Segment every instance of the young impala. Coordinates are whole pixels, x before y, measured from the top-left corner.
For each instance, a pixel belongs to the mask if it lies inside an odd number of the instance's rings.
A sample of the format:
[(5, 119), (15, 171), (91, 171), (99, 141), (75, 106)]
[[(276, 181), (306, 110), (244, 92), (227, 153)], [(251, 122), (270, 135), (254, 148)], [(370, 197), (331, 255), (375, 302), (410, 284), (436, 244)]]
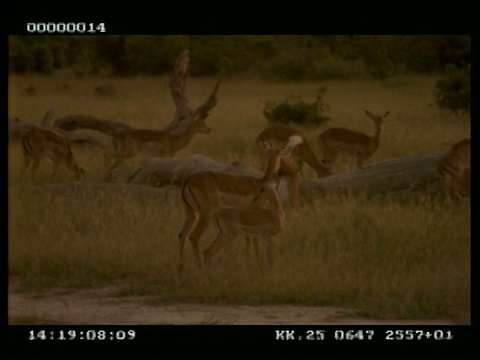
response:
[[(258, 250), (258, 240), (265, 242), (267, 259), (271, 268), (273, 266), (274, 256), (274, 239), (279, 233), (283, 226), (285, 218), (285, 213), (281, 204), (276, 188), (276, 182), (271, 180), (263, 185), (258, 194), (253, 200), (251, 205), (243, 208), (230, 207), (226, 208), (222, 208), (215, 212), (213, 216), (213, 222), (217, 230), (217, 235), (214, 241), (204, 252), (205, 267), (209, 265), (214, 254), (218, 252), (226, 245), (237, 238), (240, 235), (244, 235), (246, 239), (253, 240), (254, 244), (255, 253), (259, 266), (261, 266)], [(265, 209), (265, 200), (270, 207)]]
[(238, 207), (244, 207), (257, 195), (262, 187), (276, 178), (281, 162), (291, 165), (291, 150), (303, 140), (299, 135), (292, 135), (287, 144), (280, 149), (276, 143), (265, 142), (263, 146), (268, 155), (268, 159), (264, 175), (260, 178), (244, 175), (236, 175), (219, 172), (207, 171), (196, 173), (184, 181), (181, 190), (181, 196), (185, 211), (185, 222), (179, 235), (180, 259), (179, 271), (183, 270), (184, 256), (184, 246), (186, 238), (189, 237), (194, 252), (197, 265), (201, 267), (202, 263), (198, 247), (199, 240), (212, 220), (212, 216), (219, 208), (231, 206)]
[(24, 159), (24, 167), (21, 173), (25, 173), (33, 161), (32, 172), (32, 179), (34, 179), (37, 170), (41, 162), (45, 158), (49, 158), (53, 163), (53, 175), (57, 174), (59, 165), (62, 165), (74, 173), (76, 180), (80, 180), (85, 178), (84, 171), (77, 163), (71, 148), (69, 140), (64, 136), (56, 131), (44, 128), (33, 128), (26, 131), (22, 136), (22, 148)]
[(471, 145), (471, 138), (465, 138), (454, 144), (451, 148), (439, 161), (437, 165), (437, 170), (444, 180), (444, 188), (446, 192), (454, 201), (458, 201), (462, 195), (468, 195), (470, 192), (470, 167)]

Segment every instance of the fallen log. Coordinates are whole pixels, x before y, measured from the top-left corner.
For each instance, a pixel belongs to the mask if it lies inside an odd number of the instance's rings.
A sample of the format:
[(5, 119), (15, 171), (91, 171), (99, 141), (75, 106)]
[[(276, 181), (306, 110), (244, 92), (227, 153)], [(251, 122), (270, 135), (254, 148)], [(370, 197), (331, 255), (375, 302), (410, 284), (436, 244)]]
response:
[(74, 131), (80, 129), (89, 129), (98, 131), (108, 135), (113, 136), (123, 131), (132, 129), (132, 127), (122, 123), (116, 121), (110, 120), (105, 120), (99, 119), (93, 116), (81, 114), (77, 114), (75, 115), (69, 115), (59, 118), (54, 121), (54, 124), (56, 127), (66, 131)]
[(239, 161), (235, 161), (229, 164), (223, 164), (201, 154), (195, 154), (182, 159), (174, 158), (164, 158), (158, 157), (152, 158), (143, 163), (127, 180), (128, 183), (152, 186), (157, 187), (161, 187), (169, 185), (179, 185), (187, 178), (197, 172), (204, 171), (219, 171), (237, 174), (242, 174), (261, 177), (261, 172), (252, 169)]
[[(436, 170), (436, 164), (445, 153), (436, 153), (404, 157), (387, 160), (372, 164), (367, 167), (329, 176), (319, 179), (312, 179), (302, 178), (300, 182), (300, 195), (305, 199), (311, 200), (331, 194), (345, 194), (358, 195), (362, 194), (371, 197), (392, 193), (398, 195), (409, 195), (413, 193), (434, 194), (442, 191), (441, 179)], [(161, 187), (169, 185), (180, 185), (182, 181), (198, 171), (226, 171), (236, 174), (243, 174), (257, 177), (261, 177), (261, 172), (253, 169), (240, 162), (229, 164), (222, 164), (199, 153), (182, 159), (170, 158), (152, 158), (140, 166), (130, 177), (128, 182), (134, 184), (140, 184), (157, 187)]]
[[(217, 81), (212, 91), (205, 101), (196, 107), (192, 106), (186, 94), (186, 82), (190, 59), (188, 50), (184, 50), (179, 55), (176, 60), (174, 68), (169, 79), (169, 86), (175, 108), (175, 112), (171, 121), (158, 130), (171, 135), (182, 135), (192, 124), (198, 120), (206, 119), (211, 111), (218, 104), (217, 94), (221, 80)], [(98, 131), (111, 136), (134, 129), (130, 126), (116, 121), (99, 119), (93, 116), (80, 114), (65, 116), (54, 121), (55, 126), (64, 130), (71, 131), (82, 129), (89, 129)], [(189, 141), (181, 145), (184, 147), (188, 145)]]

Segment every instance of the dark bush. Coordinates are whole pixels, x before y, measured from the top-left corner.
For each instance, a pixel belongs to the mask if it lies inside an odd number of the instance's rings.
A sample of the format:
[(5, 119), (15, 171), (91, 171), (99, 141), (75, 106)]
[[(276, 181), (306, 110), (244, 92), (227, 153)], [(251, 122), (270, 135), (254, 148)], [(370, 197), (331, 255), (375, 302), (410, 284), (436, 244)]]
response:
[(448, 77), (437, 82), (434, 92), (436, 104), (441, 108), (456, 111), (468, 111), (470, 108), (471, 95), (470, 94), (470, 66), (463, 69), (451, 69)]
[(289, 124), (291, 122), (304, 126), (317, 126), (329, 120), (329, 117), (325, 115), (329, 108), (328, 105), (323, 102), (323, 95), (326, 90), (325, 86), (318, 91), (320, 92), (313, 103), (308, 103), (304, 101), (299, 97), (294, 96), (290, 96), (286, 99), (278, 103), (272, 102), (267, 102), (263, 112), (269, 123)]
[(15, 41), (11, 37), (9, 47), (10, 62), (9, 64), (11, 72), (22, 74), (27, 73), (33, 71), (35, 64), (35, 58), (33, 54), (29, 52), (27, 46), (22, 42)]

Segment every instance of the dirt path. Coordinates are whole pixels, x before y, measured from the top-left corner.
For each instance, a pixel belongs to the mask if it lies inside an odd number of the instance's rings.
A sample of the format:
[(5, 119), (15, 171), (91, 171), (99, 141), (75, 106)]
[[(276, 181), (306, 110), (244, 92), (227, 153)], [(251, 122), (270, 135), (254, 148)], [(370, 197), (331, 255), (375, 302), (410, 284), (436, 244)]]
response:
[(222, 304), (188, 303), (168, 303), (156, 305), (145, 305), (145, 297), (118, 298), (114, 296), (111, 288), (84, 290), (66, 294), (65, 289), (39, 295), (23, 293), (10, 289), (8, 309), (9, 313), (9, 324), (100, 324), (129, 324), (133, 325), (166, 324), (185, 325), (189, 324), (218, 325), (237, 325), (284, 324), (296, 325), (319, 324), (333, 325), (337, 324), (360, 325), (445, 325), (467, 323), (444, 319), (430, 320), (401, 320), (397, 319), (381, 320), (366, 318), (352, 317), (349, 310), (335, 307), (313, 307), (290, 305), (269, 305), (257, 306)]

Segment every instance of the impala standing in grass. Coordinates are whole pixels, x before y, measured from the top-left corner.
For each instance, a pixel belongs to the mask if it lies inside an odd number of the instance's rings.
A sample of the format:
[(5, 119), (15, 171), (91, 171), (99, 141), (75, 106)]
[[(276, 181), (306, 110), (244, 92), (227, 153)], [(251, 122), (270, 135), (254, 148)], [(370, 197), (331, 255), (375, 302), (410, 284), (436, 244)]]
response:
[(444, 178), (444, 187), (446, 192), (454, 201), (458, 201), (462, 195), (470, 195), (470, 174), (471, 138), (466, 138), (454, 144), (453, 144), (449, 152), (441, 158), (437, 165), (438, 173)]
[(282, 161), (286, 166), (293, 163), (291, 152), (294, 147), (304, 140), (298, 135), (293, 135), (281, 151), (275, 142), (265, 142), (263, 147), (268, 159), (264, 175), (260, 178), (243, 175), (236, 175), (219, 172), (207, 171), (197, 173), (188, 178), (183, 184), (181, 190), (181, 195), (185, 210), (185, 221), (179, 236), (180, 264), (178, 271), (182, 272), (184, 261), (184, 247), (186, 238), (189, 237), (194, 252), (197, 265), (201, 268), (202, 262), (199, 251), (198, 244), (200, 238), (212, 220), (213, 214), (222, 207), (245, 207), (260, 191), (266, 184), (272, 182), (276, 177)]
[(375, 132), (373, 136), (369, 136), (364, 133), (345, 128), (331, 128), (325, 131), (317, 137), (319, 146), (324, 156), (323, 163), (328, 167), (332, 165), (341, 153), (354, 157), (358, 168), (363, 168), (365, 161), (372, 157), (379, 147), (379, 142), (384, 120), (389, 114), (389, 110), (382, 116), (375, 115), (368, 111), (365, 111), (366, 115), (373, 120), (375, 127)]
[[(204, 252), (205, 267), (209, 265), (214, 254), (218, 252), (226, 245), (234, 240), (240, 235), (244, 235), (247, 241), (253, 240), (255, 253), (258, 264), (261, 268), (261, 262), (259, 257), (258, 240), (265, 242), (267, 259), (271, 268), (273, 266), (274, 258), (274, 238), (278, 235), (282, 228), (285, 220), (285, 213), (281, 204), (276, 188), (276, 181), (270, 180), (263, 185), (258, 194), (253, 200), (251, 205), (244, 208), (234, 208), (236, 207), (223, 208), (215, 212), (213, 216), (213, 223), (217, 230), (217, 235), (214, 241)], [(265, 201), (270, 208), (265, 209)]]
[(37, 170), (41, 162), (44, 158), (49, 158), (53, 163), (53, 169), (52, 176), (57, 174), (59, 165), (62, 165), (75, 174), (75, 179), (80, 180), (85, 178), (84, 171), (77, 163), (71, 148), (69, 140), (64, 136), (56, 131), (43, 128), (31, 128), (22, 135), (22, 148), (24, 159), (24, 167), (21, 173), (25, 173), (33, 161), (32, 169), (32, 181), (34, 178)]

